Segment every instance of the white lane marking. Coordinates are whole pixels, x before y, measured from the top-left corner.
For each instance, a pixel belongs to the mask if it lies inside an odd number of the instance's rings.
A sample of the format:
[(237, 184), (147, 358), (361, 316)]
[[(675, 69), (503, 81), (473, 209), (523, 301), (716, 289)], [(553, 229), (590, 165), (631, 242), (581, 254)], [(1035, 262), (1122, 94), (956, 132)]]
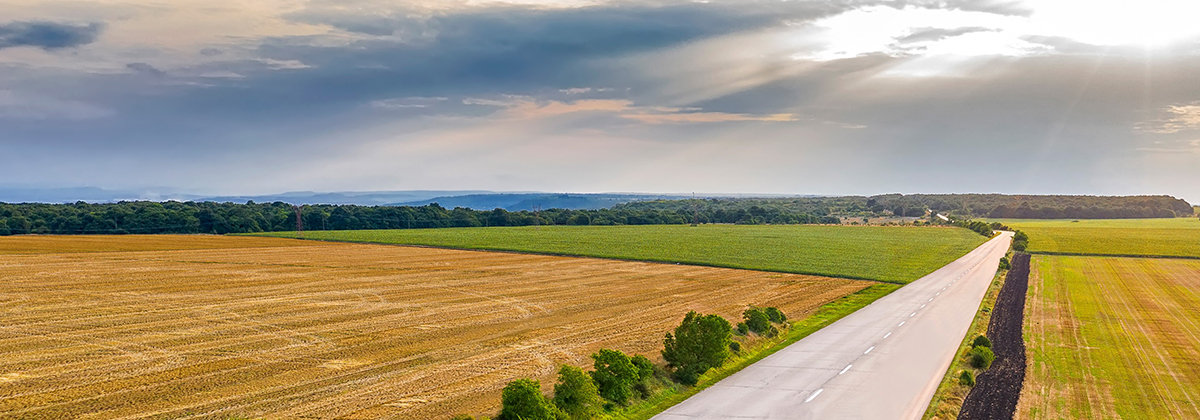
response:
[(806, 398), (805, 403), (806, 403), (811, 401), (823, 391), (823, 389), (818, 389), (818, 390), (808, 397)]
[(931, 298), (927, 301), (931, 302), (933, 299), (934, 298)]
[(939, 292), (934, 296), (940, 295), (940, 292)]
[(920, 306), (922, 307), (920, 308), (925, 308), (926, 306), (926, 304), (924, 304)]
[(906, 321), (902, 321), (898, 326), (902, 326), (904, 325)]
[(872, 346), (864, 352), (864, 356), (866, 354), (868, 354), (876, 347)]
[(885, 339), (889, 337), (889, 336), (893, 333), (889, 332), (883, 337)]
[(853, 365), (848, 365), (837, 375), (841, 375), (847, 372), (852, 366)]
[(911, 314), (910, 313), (910, 317), (911, 317), (915, 316), (916, 312), (915, 312)]

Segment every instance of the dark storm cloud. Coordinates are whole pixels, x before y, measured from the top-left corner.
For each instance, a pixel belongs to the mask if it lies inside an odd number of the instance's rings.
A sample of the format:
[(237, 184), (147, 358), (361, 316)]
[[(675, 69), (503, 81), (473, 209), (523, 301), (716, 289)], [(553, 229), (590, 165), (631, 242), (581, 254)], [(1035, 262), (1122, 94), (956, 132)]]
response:
[(0, 49), (25, 46), (50, 50), (74, 47), (91, 43), (96, 40), (104, 25), (96, 23), (84, 25), (76, 25), (47, 22), (12, 22), (7, 24), (0, 24)]

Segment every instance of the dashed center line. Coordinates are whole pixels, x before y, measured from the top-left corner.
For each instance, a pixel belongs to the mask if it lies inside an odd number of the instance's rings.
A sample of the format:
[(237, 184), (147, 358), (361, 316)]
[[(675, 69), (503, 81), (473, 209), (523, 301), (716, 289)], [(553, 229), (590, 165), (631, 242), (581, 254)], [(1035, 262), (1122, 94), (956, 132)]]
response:
[(841, 375), (847, 372), (852, 366), (853, 365), (848, 365), (837, 375)]
[(866, 354), (868, 354), (876, 347), (872, 346), (864, 352), (864, 356)]
[(810, 402), (824, 390), (822, 389), (818, 389), (818, 390), (808, 397), (806, 398), (805, 403)]
[(910, 314), (910, 317), (912, 317), (916, 315), (916, 312), (912, 312), (914, 313)]
[(902, 321), (898, 326), (902, 326), (904, 325), (906, 321)]
[(883, 337), (885, 339), (889, 337), (889, 336), (893, 333), (889, 332)]

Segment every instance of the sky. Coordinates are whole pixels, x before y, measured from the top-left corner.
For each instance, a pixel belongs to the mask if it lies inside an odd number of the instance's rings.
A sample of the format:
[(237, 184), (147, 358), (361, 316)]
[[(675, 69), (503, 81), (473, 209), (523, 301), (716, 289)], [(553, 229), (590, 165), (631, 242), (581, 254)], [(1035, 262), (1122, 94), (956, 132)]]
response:
[(642, 0), (217, 0), (195, 1), (95, 0), (84, 1), (0, 0), (0, 186), (133, 188), (166, 187), (202, 194), (262, 194), (289, 191), (456, 189), (509, 191), (842, 194), (984, 192), (1035, 194), (1168, 194), (1200, 203), (1200, 24), (1200, 3), (1193, 0), (912, 0), (906, 1)]

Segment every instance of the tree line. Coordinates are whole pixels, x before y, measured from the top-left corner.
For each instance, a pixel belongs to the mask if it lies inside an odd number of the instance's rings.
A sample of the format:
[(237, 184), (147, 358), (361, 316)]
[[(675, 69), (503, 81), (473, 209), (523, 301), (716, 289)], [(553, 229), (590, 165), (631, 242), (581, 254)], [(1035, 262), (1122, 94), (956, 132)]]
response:
[[(590, 420), (600, 418), (635, 402), (649, 398), (657, 391), (677, 385), (691, 386), (696, 384), (701, 376), (711, 369), (719, 367), (742, 349), (738, 338), (752, 334), (773, 338), (780, 332), (775, 324), (786, 326), (787, 318), (780, 309), (751, 307), (743, 311), (743, 320), (734, 327), (729, 321), (718, 315), (689, 312), (674, 331), (665, 335), (661, 355), (666, 364), (659, 365), (642, 355), (630, 356), (618, 350), (602, 349), (590, 356), (593, 362), (591, 372), (569, 365), (561, 365), (551, 396), (544, 395), (539, 380), (522, 378), (511, 381), (502, 389), (501, 408), (495, 420)], [(473, 415), (458, 415), (453, 420), (474, 420)]]
[(911, 195), (891, 194), (869, 197), (867, 205), (873, 211), (889, 211), (898, 215), (897, 210), (910, 212), (926, 208), (935, 212), (967, 218), (975, 217), (1039, 219), (1111, 219), (1134, 218), (1167, 218), (1193, 216), (1194, 210), (1189, 202), (1166, 195), (1148, 196), (1092, 196), (1070, 195), (932, 194), (919, 194)]
[[(287, 231), (296, 230), (297, 211), (292, 205), (280, 202), (268, 203), (159, 202), (138, 201), (98, 204), (79, 202), (72, 204), (0, 204), (0, 235), (31, 234), (137, 234), (196, 233), (215, 234)], [(611, 209), (585, 210), (551, 209), (539, 211), (475, 210), (464, 208), (447, 209), (435, 203), (424, 206), (306, 205), (298, 209), (304, 230), (344, 230), (553, 225), (654, 225), (691, 223), (695, 215), (692, 211), (619, 206)], [(838, 219), (793, 211), (783, 213), (775, 212), (767, 219), (758, 209), (739, 211), (716, 209), (704, 215), (702, 223), (837, 223)]]

